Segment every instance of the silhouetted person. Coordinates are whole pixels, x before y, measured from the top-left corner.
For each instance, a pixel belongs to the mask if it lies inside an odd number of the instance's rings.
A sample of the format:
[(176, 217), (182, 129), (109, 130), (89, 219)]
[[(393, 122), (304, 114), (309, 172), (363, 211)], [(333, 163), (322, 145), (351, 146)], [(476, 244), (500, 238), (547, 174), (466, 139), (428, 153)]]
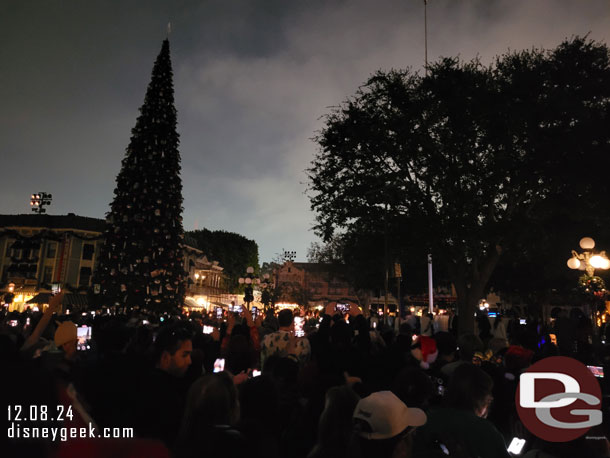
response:
[(141, 394), (137, 416), (136, 433), (140, 436), (159, 439), (163, 441), (168, 447), (172, 447), (178, 434), (183, 413), (186, 390), (182, 378), (191, 363), (192, 342), (190, 333), (182, 328), (174, 327), (169, 327), (162, 330), (157, 337), (154, 347), (154, 358), (155, 366), (148, 376), (141, 378)]

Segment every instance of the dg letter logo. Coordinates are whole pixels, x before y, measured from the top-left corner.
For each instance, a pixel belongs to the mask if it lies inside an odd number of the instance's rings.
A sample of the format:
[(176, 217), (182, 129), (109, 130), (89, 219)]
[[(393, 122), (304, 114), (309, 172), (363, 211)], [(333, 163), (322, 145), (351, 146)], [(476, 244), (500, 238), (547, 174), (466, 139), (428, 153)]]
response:
[(598, 382), (585, 365), (574, 359), (565, 357), (550, 357), (537, 362), (521, 375), (516, 396), (517, 411), (524, 426), (535, 435), (547, 441), (558, 442), (570, 441), (583, 435), (592, 427), (602, 423), (601, 400), (601, 390)]

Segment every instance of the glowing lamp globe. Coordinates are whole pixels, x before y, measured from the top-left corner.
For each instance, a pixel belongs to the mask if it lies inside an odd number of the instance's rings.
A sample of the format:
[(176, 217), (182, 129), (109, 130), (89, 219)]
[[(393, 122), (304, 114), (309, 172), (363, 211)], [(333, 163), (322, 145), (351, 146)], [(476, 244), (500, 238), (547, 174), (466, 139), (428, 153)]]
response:
[(581, 264), (579, 260), (577, 258), (573, 257), (567, 261), (567, 264), (570, 269), (577, 269), (579, 268)]
[(595, 243), (593, 239), (589, 237), (585, 237), (580, 240), (580, 247), (585, 250), (590, 250), (594, 248), (595, 247)]
[(590, 258), (590, 263), (594, 268), (598, 269), (602, 268), (603, 265), (605, 265), (604, 259), (600, 256), (599, 255), (595, 255)]

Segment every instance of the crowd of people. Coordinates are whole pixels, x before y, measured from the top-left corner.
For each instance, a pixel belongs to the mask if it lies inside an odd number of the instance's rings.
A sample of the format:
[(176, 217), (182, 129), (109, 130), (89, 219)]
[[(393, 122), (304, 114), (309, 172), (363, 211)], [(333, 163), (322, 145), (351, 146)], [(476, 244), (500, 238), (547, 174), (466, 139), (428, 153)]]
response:
[[(526, 440), (521, 456), (536, 457), (610, 456), (605, 423), (572, 442), (550, 443), (539, 440), (522, 426), (514, 404), (519, 375), (538, 359), (557, 355), (572, 356), (589, 365), (606, 367), (610, 360), (610, 351), (579, 333), (581, 317), (561, 316), (548, 325), (530, 316), (524, 325), (517, 317), (495, 317), (492, 321), (482, 312), (477, 318), (476, 333), (457, 336), (453, 329), (438, 331), (425, 319), (408, 314), (395, 319), (391, 326), (381, 317), (365, 317), (356, 306), (347, 310), (329, 309), (301, 315), (289, 309), (260, 311), (257, 315), (248, 310), (170, 315), (137, 310), (57, 314), (63, 297), (53, 296), (45, 312), (3, 312), (0, 333), (0, 356), (2, 363), (2, 395), (9, 408), (5, 431), (15, 427), (10, 407), (29, 412), (47, 406), (71, 412), (70, 418), (55, 419), (25, 416), (17, 426), (21, 429), (51, 426), (133, 429), (133, 438), (97, 438), (58, 440), (8, 435), (0, 451), (1, 456), (100, 456), (301, 458), (508, 457), (507, 447), (514, 436)], [(599, 379), (606, 394), (604, 379)]]

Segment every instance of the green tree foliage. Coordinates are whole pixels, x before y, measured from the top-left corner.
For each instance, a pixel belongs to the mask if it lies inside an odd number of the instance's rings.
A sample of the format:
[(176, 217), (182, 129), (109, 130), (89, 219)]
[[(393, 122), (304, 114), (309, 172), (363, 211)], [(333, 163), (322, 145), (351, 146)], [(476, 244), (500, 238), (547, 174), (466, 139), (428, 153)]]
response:
[(315, 230), (327, 242), (338, 232), (342, 238), (362, 239), (362, 233), (388, 234), (391, 248), (412, 259), (422, 259), (429, 251), (457, 289), (461, 333), (472, 331), (475, 305), (483, 295), (503, 253), (516, 247), (531, 234), (543, 234), (544, 223), (559, 206), (574, 219), (589, 220), (592, 214), (583, 212), (583, 198), (599, 217), (609, 216), (604, 200), (608, 190), (607, 170), (610, 164), (608, 118), (610, 107), (610, 71), (608, 47), (577, 37), (550, 51), (534, 50), (505, 54), (486, 67), (476, 60), (467, 63), (448, 57), (430, 66), (427, 77), (407, 71), (376, 72), (352, 97), (325, 117), (325, 126), (316, 138), (320, 148), (309, 170), (311, 207), (317, 214)]
[(184, 236), (182, 222), (182, 185), (180, 175), (179, 137), (176, 130), (177, 118), (175, 109), (169, 43), (166, 39), (152, 71), (152, 77), (124, 159), (118, 177), (111, 208), (107, 215), (107, 225), (94, 284), (99, 284), (103, 303), (108, 305), (145, 306), (161, 310), (171, 310), (183, 304), (185, 277), (182, 245)]
[(214, 260), (219, 262), (220, 266), (224, 268), (224, 272), (228, 277), (228, 285), (231, 292), (241, 291), (238, 283), (238, 279), (246, 274), (246, 270), (249, 265), (255, 268), (255, 275), (259, 275), (259, 269), (258, 246), (255, 241), (250, 240), (243, 236), (235, 233), (220, 230), (216, 231), (211, 231), (206, 229), (187, 232), (189, 236), (196, 240), (198, 248), (203, 251), (209, 260)]

